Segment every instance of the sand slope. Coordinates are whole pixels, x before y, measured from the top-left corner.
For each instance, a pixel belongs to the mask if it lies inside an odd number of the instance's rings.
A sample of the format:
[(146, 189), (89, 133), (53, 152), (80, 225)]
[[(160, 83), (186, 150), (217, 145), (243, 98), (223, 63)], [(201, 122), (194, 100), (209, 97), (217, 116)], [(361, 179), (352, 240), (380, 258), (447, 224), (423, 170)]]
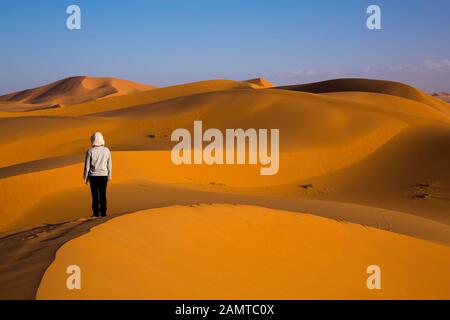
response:
[(363, 92), (378, 93), (400, 97), (426, 104), (438, 110), (443, 112), (447, 115), (450, 115), (450, 107), (440, 100), (435, 98), (424, 92), (405, 84), (391, 81), (366, 79), (335, 79), (314, 83), (281, 87), (281, 89), (300, 91), (314, 93), (347, 92)]
[[(0, 206), (0, 230), (24, 227), (57, 219), (75, 218), (74, 213), (68, 215), (55, 208), (54, 213), (39, 208), (39, 203), (48, 198), (54, 199), (80, 186), (81, 162), (90, 134), (95, 131), (102, 131), (114, 153), (115, 175), (111, 186), (133, 180), (143, 180), (171, 184), (175, 183), (208, 191), (217, 191), (217, 187), (224, 187), (220, 192), (285, 196), (297, 198), (311, 197), (299, 186), (324, 176), (317, 193), (320, 200), (337, 200), (413, 213), (424, 218), (446, 223), (449, 202), (445, 195), (439, 200), (427, 198), (416, 207), (417, 199), (403, 196), (404, 189), (426, 183), (438, 183), (446, 188), (449, 183), (445, 168), (450, 156), (441, 150), (447, 149), (449, 120), (445, 113), (425, 103), (394, 95), (351, 91), (317, 94), (282, 89), (256, 90), (248, 83), (223, 80), (214, 80), (138, 92), (75, 105), (66, 108), (23, 113), (19, 116), (0, 118), (0, 167), (0, 183), (3, 201)], [(202, 120), (205, 128), (280, 128), (280, 172), (274, 176), (259, 176), (259, 166), (174, 166), (170, 160), (170, 150), (174, 144), (170, 139), (171, 130), (184, 127), (190, 129), (194, 120)], [(372, 183), (368, 177), (364, 180), (350, 170), (341, 180), (324, 178), (353, 166), (363, 166), (366, 173), (378, 175), (377, 167), (383, 172), (387, 166), (407, 168), (402, 164), (409, 161), (413, 167), (401, 176), (393, 168), (385, 174), (383, 183)], [(418, 136), (421, 140), (420, 146), (426, 148), (418, 160), (411, 148)], [(393, 147), (385, 147), (406, 131), (412, 138), (402, 140)], [(78, 211), (78, 217), (85, 216), (89, 210), (87, 196), (84, 200), (86, 211)], [(378, 154), (388, 160), (370, 161), (373, 154)], [(340, 187), (345, 182), (353, 188)], [(363, 85), (379, 83), (363, 81)], [(27, 197), (20, 195), (25, 188)]]
[(261, 77), (258, 78), (256, 78), (243, 81), (252, 84), (254, 88), (270, 88), (274, 86), (273, 84), (266, 79)]
[[(305, 299), (450, 299), (450, 248), (358, 225), (338, 222), (313, 216), (247, 206), (202, 205), (191, 207), (172, 207), (150, 210), (116, 218), (96, 227), (89, 233), (65, 244), (58, 252), (55, 261), (45, 273), (37, 294), (37, 299)], [(66, 290), (66, 267), (73, 264), (78, 265), (82, 270), (81, 290)], [(368, 290), (366, 286), (366, 268), (374, 264), (379, 265), (382, 271), (381, 290)]]
[[(427, 217), (450, 225), (450, 172), (447, 168), (450, 157), (450, 128), (446, 126), (425, 126), (407, 130), (363, 160), (345, 168), (308, 181), (314, 185), (314, 189), (328, 188), (328, 198), (341, 201), (377, 205), (380, 198), (384, 199), (383, 207), (413, 213), (427, 212)], [(310, 190), (313, 198), (314, 190)]]
[[(102, 131), (113, 154), (113, 179), (109, 186), (109, 214), (116, 215), (165, 206), (205, 203), (239, 204), (304, 213), (368, 226), (391, 233), (372, 230), (377, 236), (378, 249), (366, 237), (367, 233), (353, 230), (344, 236), (332, 228), (333, 243), (356, 250), (365, 259), (357, 240), (349, 243), (346, 238), (359, 239), (375, 253), (408, 247), (410, 254), (416, 252), (436, 264), (436, 271), (427, 262), (419, 278), (431, 281), (428, 286), (420, 281), (408, 286), (400, 276), (393, 289), (382, 296), (400, 298), (402, 292), (420, 298), (419, 289), (424, 289), (424, 297), (448, 297), (448, 288), (440, 289), (428, 278), (448, 262), (448, 254), (438, 248), (450, 245), (450, 178), (448, 174), (450, 118), (448, 105), (421, 91), (402, 84), (364, 79), (341, 79), (320, 83), (272, 89), (262, 78), (245, 81), (212, 80), (148, 90), (126, 86), (114, 93), (108, 86), (119, 87), (116, 82), (92, 82), (78, 79), (41, 91), (7, 95), (1, 103), (26, 104), (24, 111), (0, 112), (0, 232), (9, 232), (13, 237), (0, 237), (0, 246), (5, 244), (5, 250), (23, 252), (22, 256), (8, 255), (2, 263), (7, 273), (0, 275), (0, 288), (29, 298), (33, 291), (15, 280), (27, 272), (20, 259), (40, 262), (27, 279), (32, 279), (34, 287), (57, 247), (46, 242), (51, 250), (42, 256), (36, 241), (10, 243), (8, 239), (34, 233), (33, 226), (40, 225), (36, 230), (53, 226), (57, 246), (65, 242), (65, 226), (71, 226), (70, 234), (80, 234), (87, 231), (87, 224), (82, 225), (75, 221), (90, 215), (90, 194), (81, 177), (83, 156), (93, 131)], [(194, 120), (202, 120), (204, 128), (280, 129), (280, 170), (276, 176), (260, 176), (259, 165), (212, 166), (202, 165), (174, 166), (169, 153), (175, 143), (170, 141), (171, 132), (178, 128), (192, 129)], [(222, 221), (221, 214), (230, 210), (226, 206), (205, 210), (204, 226), (212, 226)], [(250, 215), (249, 221), (265, 216), (280, 217), (277, 211), (266, 215), (264, 209), (233, 207), (237, 214)], [(310, 231), (297, 230), (281, 218), (280, 222), (296, 242), (302, 233), (316, 232), (320, 235), (325, 224), (321, 222)], [(348, 294), (334, 292), (328, 297), (373, 297), (353, 286)], [(225, 291), (210, 291), (206, 285), (196, 292), (188, 285), (183, 292), (199, 296), (206, 292), (219, 295)], [(300, 239), (313, 248), (333, 251), (333, 245), (323, 247), (312, 234), (310, 240)], [(42, 107), (56, 101), (70, 103), (70, 107), (29, 109), (29, 103)], [(242, 298), (261, 293), (260, 289), (247, 285), (242, 288)], [(213, 246), (226, 245), (207, 232), (211, 227), (206, 227), (205, 238)], [(399, 256), (398, 265), (405, 268), (412, 258), (406, 251)], [(188, 208), (182, 207), (161, 210), (176, 218)], [(235, 236), (250, 245), (253, 241), (236, 230)], [(303, 293), (294, 288), (285, 294), (301, 298)], [(272, 297), (285, 297), (270, 284)], [(178, 229), (191, 224), (190, 220), (180, 219)], [(231, 214), (230, 224), (240, 225), (239, 219)], [(336, 283), (325, 276), (326, 282), (342, 288), (343, 283)], [(383, 259), (395, 269), (394, 257)], [(262, 232), (266, 231), (270, 219), (261, 223)], [(265, 239), (278, 240), (274, 233), (268, 233)], [(139, 292), (148, 297), (162, 292)], [(245, 260), (244, 269), (255, 265)], [(277, 250), (288, 243), (277, 243)], [(311, 292), (323, 297), (323, 291)], [(221, 213), (215, 218), (210, 211)], [(32, 228), (14, 233), (19, 228)], [(233, 269), (239, 277), (245, 275)], [(185, 217), (196, 217), (195, 212)], [(166, 223), (162, 217), (157, 223)], [(147, 225), (153, 231), (154, 223)], [(130, 255), (136, 255), (130, 246)]]
[(122, 95), (138, 91), (143, 91), (153, 89), (154, 87), (121, 79), (111, 78), (101, 78), (80, 76), (63, 79), (46, 85), (31, 89), (0, 96), (0, 111), (31, 111), (45, 109), (59, 108), (65, 105), (70, 105), (95, 100), (109, 96), (113, 96)]
[(450, 93), (446, 92), (441, 92), (437, 93), (434, 93), (433, 96), (438, 98), (446, 102), (450, 103)]

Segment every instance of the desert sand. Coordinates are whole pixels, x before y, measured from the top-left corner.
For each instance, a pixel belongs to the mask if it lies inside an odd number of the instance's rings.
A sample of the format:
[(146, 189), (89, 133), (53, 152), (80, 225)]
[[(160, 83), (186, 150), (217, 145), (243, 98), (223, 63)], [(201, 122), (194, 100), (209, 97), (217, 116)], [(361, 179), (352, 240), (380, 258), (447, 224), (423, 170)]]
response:
[(258, 77), (258, 78), (246, 80), (244, 82), (250, 83), (252, 86), (252, 87), (257, 89), (260, 88), (270, 88), (274, 86), (272, 83), (265, 79), (261, 77)]
[(78, 76), (64, 79), (42, 86), (35, 88), (0, 96), (0, 111), (8, 111), (12, 112), (19, 111), (32, 111), (51, 108), (59, 108), (63, 106), (95, 100), (103, 98), (127, 94), (134, 92), (149, 90), (155, 87), (120, 79)]
[[(91, 237), (101, 237), (94, 231), (76, 239), (96, 223), (84, 219), (90, 215), (90, 194), (82, 179), (82, 161), (92, 132), (102, 131), (113, 154), (113, 179), (109, 186), (109, 213), (116, 218), (92, 230), (98, 230), (137, 219), (149, 220), (145, 224), (151, 230), (166, 222), (165, 215), (177, 220), (185, 212), (187, 216), (179, 222), (189, 224), (201, 212), (205, 214), (198, 236), (225, 250), (230, 250), (229, 244), (206, 232), (223, 220), (230, 207), (217, 205), (193, 210), (186, 206), (197, 204), (240, 204), (232, 209), (247, 219), (262, 219), (262, 227), (267, 228), (281, 216), (279, 224), (290, 230), (285, 237), (293, 237), (288, 250), (294, 250), (304, 245), (297, 232), (306, 232), (294, 222), (305, 223), (314, 217), (315, 225), (308, 245), (330, 251), (334, 249), (313, 242), (313, 234), (323, 234), (330, 224), (334, 226), (328, 241), (354, 252), (366, 245), (388, 253), (380, 258), (384, 264), (404, 267), (414, 252), (427, 258), (420, 281), (407, 287), (398, 269), (398, 280), (392, 282), (393, 288), (378, 296), (354, 287), (360, 283), (349, 284), (349, 291), (324, 294), (324, 290), (312, 291), (307, 284), (303, 288), (315, 298), (353, 298), (450, 297), (449, 287), (437, 287), (442, 281), (439, 268), (448, 267), (450, 238), (450, 170), (450, 105), (417, 89), (395, 82), (361, 79), (340, 79), (304, 85), (277, 87), (260, 78), (243, 81), (212, 80), (161, 88), (134, 84), (117, 79), (97, 80), (82, 77), (60, 80), (68, 86), (52, 84), (32, 90), (0, 97), (0, 233), (0, 247), (8, 248), (8, 255), (1, 257), (0, 289), (8, 288), (11, 296), (32, 298), (40, 284), (39, 298), (52, 298), (48, 288), (59, 288), (59, 276), (53, 273), (65, 263), (67, 255), (79, 256), (75, 247)], [(171, 132), (178, 128), (192, 128), (193, 120), (202, 120), (205, 128), (280, 128), (280, 172), (274, 176), (260, 176), (258, 166), (211, 166), (203, 165), (175, 166), (170, 160)], [(300, 287), (280, 292), (274, 284), (260, 282), (261, 287), (250, 285), (232, 295), (232, 291), (184, 288), (177, 291), (185, 297), (205, 297), (207, 293), (217, 297), (259, 297), (265, 285), (273, 289), (266, 292), (267, 296), (289, 298), (307, 297)], [(311, 256), (298, 254), (296, 262), (308, 260), (308, 266), (296, 270), (295, 278), (308, 275), (314, 280), (323, 275), (312, 271)], [(26, 261), (31, 255), (36, 266), (27, 283), (19, 283), (17, 274), (26, 274)], [(169, 297), (170, 291), (161, 284), (159, 292), (140, 291), (140, 297)], [(345, 236), (362, 241), (346, 241), (338, 229), (341, 224), (325, 218), (352, 223)], [(256, 246), (251, 237), (236, 229), (236, 235), (227, 235)], [(254, 277), (249, 272), (252, 266), (249, 261), (240, 271), (233, 269), (242, 277)], [(277, 270), (276, 260), (286, 258), (273, 247), (273, 269)], [(130, 247), (154, 239), (144, 237), (130, 239)], [(398, 251), (408, 244), (410, 252), (397, 257), (389, 252)], [(278, 229), (253, 235), (276, 238)], [(240, 218), (230, 214), (230, 226), (240, 224)], [(106, 294), (112, 288), (102, 287), (102, 279), (96, 286)], [(221, 260), (217, 255), (211, 254), (211, 264)], [(45, 254), (38, 254), (41, 243), (45, 243)], [(157, 252), (148, 252), (147, 258), (157, 258)], [(181, 238), (175, 236), (170, 245), (175, 246)], [(92, 292), (90, 298), (101, 296), (101, 291)], [(369, 255), (354, 260), (362, 264)], [(99, 252), (92, 247), (86, 256)], [(367, 233), (376, 234), (374, 238), (365, 238)], [(280, 241), (278, 251), (287, 243)], [(318, 259), (318, 264), (332, 261)], [(43, 281), (39, 281), (50, 264)], [(156, 276), (149, 271), (148, 280)], [(182, 256), (175, 264), (184, 263)], [(161, 217), (153, 221), (153, 213)], [(127, 232), (135, 232), (131, 224)], [(72, 232), (62, 232), (70, 226)]]
[[(95, 227), (88, 233), (64, 245), (58, 252), (55, 261), (45, 274), (37, 295), (37, 299), (324, 299), (397, 299), (448, 298), (450, 290), (449, 260), (450, 248), (376, 229), (322, 218), (315, 216), (249, 206), (217, 205), (177, 206), (143, 211), (117, 218)], [(383, 290), (368, 290), (366, 286), (366, 267), (376, 262), (386, 271), (383, 275)], [(66, 267), (75, 261), (82, 271), (84, 280), (81, 290), (66, 290)], [(102, 248), (100, 252), (91, 249), (93, 243)], [(436, 281), (429, 281), (431, 273), (436, 277)]]
[(438, 98), (446, 102), (450, 103), (450, 93), (446, 92), (437, 92), (439, 93), (434, 93), (433, 96)]

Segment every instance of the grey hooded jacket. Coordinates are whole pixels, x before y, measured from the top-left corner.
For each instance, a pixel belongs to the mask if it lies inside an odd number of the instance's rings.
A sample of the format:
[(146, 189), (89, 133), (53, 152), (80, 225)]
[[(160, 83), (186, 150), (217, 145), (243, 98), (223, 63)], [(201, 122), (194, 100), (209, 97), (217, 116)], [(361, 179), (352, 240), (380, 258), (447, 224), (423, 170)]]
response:
[(84, 180), (86, 184), (90, 176), (107, 176), (110, 181), (112, 177), (112, 164), (111, 153), (109, 149), (104, 146), (104, 141), (103, 136), (99, 133), (95, 133), (91, 138), (91, 140), (93, 147), (86, 152), (84, 166)]
[(97, 147), (93, 147), (86, 152), (84, 168), (84, 179), (86, 183), (90, 176), (107, 176), (110, 181), (112, 177), (112, 163), (110, 150), (107, 147), (101, 146)]

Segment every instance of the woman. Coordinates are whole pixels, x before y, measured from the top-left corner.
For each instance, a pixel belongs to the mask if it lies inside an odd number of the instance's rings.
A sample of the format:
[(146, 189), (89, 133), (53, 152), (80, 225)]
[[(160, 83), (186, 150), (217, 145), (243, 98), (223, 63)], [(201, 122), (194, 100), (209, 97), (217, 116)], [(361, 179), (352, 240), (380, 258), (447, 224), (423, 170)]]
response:
[(89, 180), (92, 198), (92, 207), (93, 217), (106, 216), (107, 208), (106, 193), (108, 180), (111, 180), (112, 170), (112, 163), (110, 150), (104, 146), (105, 144), (104, 138), (100, 132), (96, 132), (91, 137), (91, 143), (92, 147), (86, 152), (84, 167), (84, 180), (87, 185)]

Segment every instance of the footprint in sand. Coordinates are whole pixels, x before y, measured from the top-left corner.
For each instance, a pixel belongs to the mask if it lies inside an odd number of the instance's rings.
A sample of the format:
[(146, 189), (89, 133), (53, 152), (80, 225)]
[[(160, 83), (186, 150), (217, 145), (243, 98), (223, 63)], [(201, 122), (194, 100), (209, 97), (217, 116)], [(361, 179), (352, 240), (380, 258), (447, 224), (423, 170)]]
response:
[(449, 186), (437, 183), (419, 183), (409, 188), (405, 189), (404, 193), (405, 195), (414, 199), (424, 200), (429, 199), (441, 200), (450, 201), (450, 188)]

